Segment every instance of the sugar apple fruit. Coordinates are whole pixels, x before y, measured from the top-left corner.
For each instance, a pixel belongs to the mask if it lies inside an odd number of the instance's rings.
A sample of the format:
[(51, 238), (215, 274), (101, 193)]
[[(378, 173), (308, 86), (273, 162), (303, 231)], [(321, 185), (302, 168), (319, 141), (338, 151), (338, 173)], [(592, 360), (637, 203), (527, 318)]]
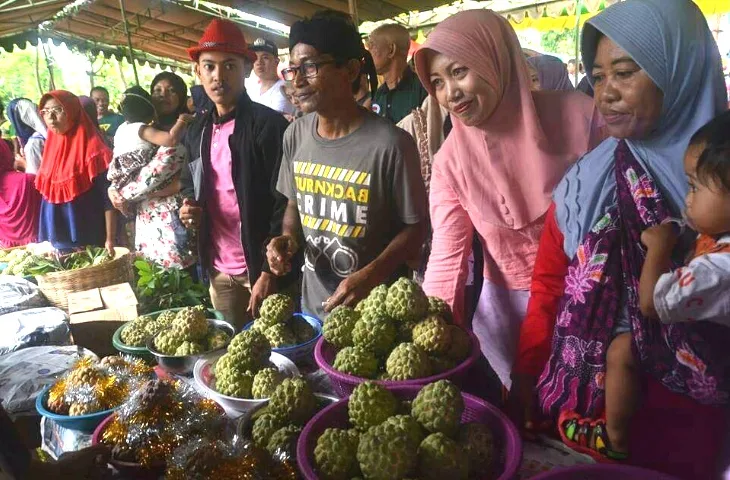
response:
[(281, 428), (285, 426), (285, 422), (277, 416), (270, 413), (264, 413), (255, 420), (252, 427), (252, 439), (256, 445), (265, 449), (273, 433)]
[(290, 319), (294, 313), (295, 306), (293, 301), (289, 296), (282, 294), (272, 294), (262, 302), (259, 312), (260, 317), (270, 323), (268, 326), (279, 323), (283, 323)]
[(417, 323), (418, 322), (398, 322), (397, 325), (398, 332), (397, 339), (398, 342), (413, 343), (413, 330)]
[(286, 376), (276, 368), (271, 367), (269, 368), (265, 368), (256, 373), (253, 383), (252, 390), (253, 399), (260, 399), (269, 398), (274, 391)]
[(430, 315), (415, 326), (412, 333), (413, 337), (413, 343), (421, 348), (428, 353), (433, 354), (442, 354), (447, 352), (451, 345), (451, 331), (448, 324), (440, 317), (436, 315)]
[(370, 317), (378, 315), (386, 315), (388, 314), (386, 306), (386, 302), (388, 290), (388, 285), (382, 284), (372, 289), (369, 295), (364, 300), (360, 301), (356, 307), (356, 309), (363, 317)]
[(394, 395), (384, 387), (378, 384), (371, 382), (365, 382), (358, 385), (353, 391), (349, 398), (348, 405), (348, 412), (350, 421), (359, 431), (366, 431), (371, 427), (376, 426), (380, 424), (390, 417), (396, 414), (398, 407), (398, 401)]
[(451, 341), (450, 346), (445, 355), (458, 363), (460, 363), (470, 356), (472, 347), (472, 340), (468, 333), (462, 329), (454, 325), (450, 325), (449, 328), (451, 332)]
[(211, 351), (220, 349), (226, 346), (226, 345), (230, 339), (229, 335), (225, 332), (221, 330), (216, 329), (211, 333), (209, 334), (206, 340), (206, 345), (207, 351)]
[(84, 403), (72, 403), (69, 408), (68, 415), (71, 416), (78, 416), (85, 415), (97, 412), (102, 410), (100, 405), (95, 402), (86, 402)]
[(200, 341), (207, 335), (208, 329), (208, 322), (205, 315), (205, 308), (201, 306), (199, 307), (186, 307), (179, 311), (172, 323), (172, 329), (176, 331), (184, 340), (193, 341)]
[(451, 370), (456, 367), (458, 363), (451, 359), (447, 357), (442, 356), (428, 355), (429, 361), (431, 366), (432, 374), (439, 374)]
[(377, 375), (379, 366), (378, 360), (372, 352), (356, 347), (345, 347), (337, 353), (333, 363), (334, 369), (338, 371), (359, 377), (372, 379)]
[(389, 423), (404, 429), (413, 444), (418, 445), (423, 441), (426, 436), (426, 433), (420, 424), (410, 415), (395, 415), (385, 420), (385, 423)]
[(257, 371), (266, 365), (271, 354), (271, 346), (267, 338), (262, 332), (253, 329), (249, 329), (238, 334), (231, 340), (228, 348), (228, 352), (234, 354), (242, 364), (241, 368), (245, 370)]
[(295, 345), (297, 344), (296, 338), (293, 332), (286, 324), (276, 324), (264, 330), (264, 334), (269, 341), (272, 347), (276, 347), (276, 348)]
[(370, 317), (364, 317), (357, 321), (352, 332), (352, 339), (355, 346), (372, 351), (377, 356), (383, 356), (388, 354), (393, 348), (397, 333), (396, 327), (392, 320), (386, 316), (377, 315)]
[(66, 383), (71, 386), (93, 385), (99, 381), (104, 377), (104, 374), (94, 366), (86, 365), (84, 366), (80, 366), (71, 371), (66, 378)]
[(295, 335), (298, 344), (302, 344), (308, 342), (313, 339), (316, 335), (316, 331), (307, 321), (302, 318), (298, 317), (294, 317), (290, 322), (290, 326)]
[(334, 308), (325, 320), (322, 333), (325, 340), (337, 349), (348, 347), (353, 345), (352, 332), (360, 316), (356, 311), (349, 307), (342, 305)]
[(487, 425), (479, 423), (467, 423), (461, 425), (456, 441), (468, 457), (470, 475), (480, 478), (484, 477), (489, 474), (492, 468), (494, 457), (494, 438), (492, 432)]
[(426, 377), (431, 374), (431, 369), (427, 355), (421, 348), (411, 343), (402, 343), (395, 348), (390, 354), (386, 362), (386, 371), (393, 380), (399, 381)]
[(440, 380), (423, 387), (412, 402), (412, 415), (428, 431), (434, 433), (443, 433), (449, 437), (453, 437), (458, 432), (464, 407), (463, 399), (460, 391), (454, 384), (447, 380)]
[(202, 345), (195, 342), (185, 341), (175, 350), (175, 356), (187, 356), (200, 354), (205, 351)]
[(269, 411), (274, 414), (289, 421), (294, 424), (301, 425), (305, 424), (315, 413), (317, 406), (317, 400), (313, 393), (311, 388), (305, 380), (301, 378), (287, 378), (279, 385), (271, 395), (269, 402)]
[(318, 439), (314, 451), (315, 464), (318, 469), (319, 476), (325, 480), (348, 480), (359, 472), (359, 468), (356, 457), (360, 437), (358, 433), (354, 431), (334, 428), (327, 428)]
[(453, 323), (453, 315), (450, 306), (443, 299), (429, 295), (428, 299), (429, 305), (427, 315), (437, 315), (444, 319), (449, 324)]
[(456, 442), (440, 432), (429, 435), (421, 444), (418, 449), (418, 471), (420, 476), (425, 480), (441, 480), (445, 479), (462, 480), (466, 480), (469, 476), (469, 469), (468, 458), (466, 454)]
[(155, 321), (147, 323), (144, 329), (144, 333), (146, 337), (152, 337), (156, 335), (167, 328), (163, 325)]
[(296, 442), (301, 432), (301, 427), (294, 425), (287, 425), (274, 432), (271, 436), (267, 444), (266, 448), (269, 453), (273, 455), (278, 451), (294, 452), (296, 446)]
[(386, 302), (386, 306), (389, 316), (397, 320), (405, 322), (413, 322), (421, 320), (426, 315), (428, 308), (428, 300), (425, 294), (419, 285), (415, 282), (403, 276), (389, 287)]
[(254, 374), (250, 371), (244, 371), (234, 368), (220, 368), (217, 364), (216, 371), (216, 376), (215, 387), (217, 391), (225, 395), (237, 398), (244, 398), (248, 399), (252, 398), (252, 389)]
[(157, 335), (154, 340), (154, 347), (160, 352), (166, 355), (174, 355), (178, 347), (183, 343), (184, 339), (177, 330), (171, 329), (173, 330), (165, 330)]
[(132, 321), (125, 326), (121, 333), (122, 342), (126, 345), (136, 347), (140, 347), (145, 346), (148, 335), (145, 330), (145, 326)]
[(165, 310), (156, 317), (155, 322), (164, 326), (164, 328), (168, 328), (172, 326), (172, 323), (176, 317), (176, 312), (169, 310)]
[(418, 445), (414, 444), (408, 433), (400, 426), (390, 423), (383, 423), (370, 429), (361, 435), (360, 441), (357, 452), (357, 459), (364, 477), (370, 479), (401, 479), (415, 472), (417, 460)]

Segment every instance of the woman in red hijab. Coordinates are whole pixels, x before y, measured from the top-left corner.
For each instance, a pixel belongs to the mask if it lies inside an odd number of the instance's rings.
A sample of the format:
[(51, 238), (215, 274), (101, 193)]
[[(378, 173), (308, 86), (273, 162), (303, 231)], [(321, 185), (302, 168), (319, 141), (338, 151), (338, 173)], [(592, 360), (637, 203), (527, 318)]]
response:
[(40, 101), (40, 112), (48, 128), (48, 135), (41, 165), (35, 184), (42, 196), (39, 233), (39, 241), (51, 241), (55, 247), (62, 250), (78, 248), (88, 245), (105, 246), (110, 250), (114, 246), (116, 214), (106, 194), (108, 186), (106, 171), (113, 154), (87, 115), (83, 113), (79, 98), (67, 91), (57, 90), (45, 94)]
[(34, 185), (35, 175), (14, 171), (13, 166), (14, 155), (6, 141), (0, 140), (0, 247), (5, 248), (28, 244), (37, 240), (39, 214), (40, 210), (41, 197)]

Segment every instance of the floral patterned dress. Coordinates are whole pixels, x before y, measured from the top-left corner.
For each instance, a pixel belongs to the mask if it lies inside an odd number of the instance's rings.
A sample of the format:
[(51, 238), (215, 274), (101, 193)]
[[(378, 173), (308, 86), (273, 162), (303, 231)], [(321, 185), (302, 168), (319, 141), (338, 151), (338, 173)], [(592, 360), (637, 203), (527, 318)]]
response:
[(161, 265), (166, 268), (188, 268), (197, 261), (194, 232), (185, 228), (179, 218), (179, 210), (183, 203), (183, 198), (179, 193), (163, 197), (150, 197), (153, 193), (168, 186), (185, 165), (187, 157), (186, 149), (180, 145), (176, 147), (160, 147), (150, 163), (143, 167), (134, 179), (119, 189), (119, 193), (127, 200), (134, 203), (137, 211), (135, 233), (136, 250), (144, 257)]
[(651, 375), (671, 391), (686, 395), (703, 404), (726, 405), (730, 397), (730, 357), (726, 354), (730, 339), (730, 328), (710, 322), (687, 322), (666, 325), (657, 320), (645, 319), (639, 311), (638, 283), (645, 255), (640, 239), (641, 231), (670, 219), (670, 211), (650, 176), (633, 156), (626, 142), (621, 141), (615, 153), (616, 167), (617, 201), (596, 224), (580, 245), (568, 269), (564, 294), (554, 330), (550, 359), (539, 380), (537, 387), (540, 406), (544, 413), (554, 417), (567, 410), (595, 418), (604, 412), (606, 354), (621, 319), (627, 317), (633, 339), (633, 349), (642, 371)]

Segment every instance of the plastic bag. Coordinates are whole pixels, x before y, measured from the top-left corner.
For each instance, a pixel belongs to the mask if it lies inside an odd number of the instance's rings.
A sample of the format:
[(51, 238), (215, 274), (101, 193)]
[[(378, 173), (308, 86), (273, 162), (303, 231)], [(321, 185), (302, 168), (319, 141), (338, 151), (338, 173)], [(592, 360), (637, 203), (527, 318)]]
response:
[(46, 299), (42, 294), (38, 286), (21, 277), (9, 276), (0, 276), (0, 315), (6, 314), (33, 308), (44, 307), (49, 305)]
[(69, 319), (64, 311), (54, 307), (45, 307), (43, 308), (34, 308), (0, 315), (0, 355), (4, 355), (24, 348), (50, 345), (60, 346), (72, 344), (69, 325)]

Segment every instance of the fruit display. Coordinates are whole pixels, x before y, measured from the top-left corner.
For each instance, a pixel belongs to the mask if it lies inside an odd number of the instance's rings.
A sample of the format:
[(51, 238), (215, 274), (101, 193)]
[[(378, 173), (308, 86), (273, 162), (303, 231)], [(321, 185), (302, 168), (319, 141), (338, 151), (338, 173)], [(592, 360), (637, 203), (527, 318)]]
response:
[(128, 400), (133, 393), (152, 376), (152, 369), (140, 360), (129, 357), (111, 356), (98, 361), (88, 357), (80, 360), (63, 376), (52, 385), (49, 389), (45, 407), (49, 411), (60, 415), (77, 416), (89, 414), (118, 407)]
[(161, 354), (173, 356), (183, 356), (196, 355), (222, 348), (227, 344), (230, 339), (227, 333), (210, 325), (206, 317), (206, 310), (204, 306), (184, 307), (176, 312), (168, 310), (161, 313), (156, 318), (146, 315), (140, 316), (125, 325), (120, 334), (121, 340), (124, 344), (130, 347), (144, 347), (150, 337), (154, 337), (154, 346)]
[(279, 385), (286, 381), (286, 374), (280, 371), (269, 363), (269, 358), (271, 354), (271, 344), (261, 331), (253, 329), (243, 331), (234, 337), (229, 344), (227, 352), (216, 361), (213, 368), (215, 377), (210, 386), (216, 391), (224, 395), (241, 399), (262, 399), (269, 398)]
[(331, 364), (335, 370), (362, 378), (393, 381), (413, 380), (439, 374), (454, 368), (467, 359), (471, 355), (472, 341), (468, 333), (453, 323), (453, 316), (447, 303), (437, 297), (428, 297), (417, 283), (403, 276), (390, 286), (380, 285), (374, 288), (367, 297), (358, 303), (355, 308), (337, 306), (325, 320), (321, 334), (327, 343), (337, 351)]
[(285, 454), (294, 456), (297, 440), (304, 426), (323, 406), (321, 402), (315, 395), (310, 385), (303, 378), (287, 378), (280, 383), (270, 396), (269, 403), (255, 413), (251, 427), (251, 439), (257, 447), (265, 449), (272, 455)]
[(38, 243), (39, 247), (29, 246), (8, 251), (0, 250), (0, 261), (9, 263), (1, 274), (23, 276), (44, 275), (48, 273), (81, 269), (102, 264), (111, 261), (113, 257), (106, 248), (87, 246), (84, 250), (62, 255), (55, 251), (50, 251)]
[(202, 443), (211, 444), (224, 439), (227, 422), (225, 413), (221, 407), (211, 400), (203, 397), (191, 386), (182, 381), (171, 381), (155, 379), (143, 384), (127, 403), (117, 411), (112, 419), (104, 428), (100, 436), (101, 441), (111, 448), (112, 460), (140, 464), (145, 467), (154, 467), (165, 463), (172, 452), (192, 439), (201, 439)]
[(391, 479), (454, 480), (482, 479), (492, 474), (494, 455), (494, 438), (488, 426), (478, 423), (460, 423), (465, 406), (459, 389), (446, 379), (422, 387), (409, 407), (408, 402), (402, 402), (382, 385), (366, 382), (356, 387), (347, 403), (350, 428), (328, 428), (317, 438), (313, 453), (314, 467), (318, 477), (324, 480), (347, 480), (355, 478)]
[(273, 294), (264, 299), (259, 311), (259, 317), (253, 323), (252, 329), (260, 331), (268, 340), (272, 348), (280, 348), (293, 346), (305, 343), (313, 339), (316, 333), (310, 324), (303, 318), (294, 315), (295, 305), (291, 297), (283, 294)]

